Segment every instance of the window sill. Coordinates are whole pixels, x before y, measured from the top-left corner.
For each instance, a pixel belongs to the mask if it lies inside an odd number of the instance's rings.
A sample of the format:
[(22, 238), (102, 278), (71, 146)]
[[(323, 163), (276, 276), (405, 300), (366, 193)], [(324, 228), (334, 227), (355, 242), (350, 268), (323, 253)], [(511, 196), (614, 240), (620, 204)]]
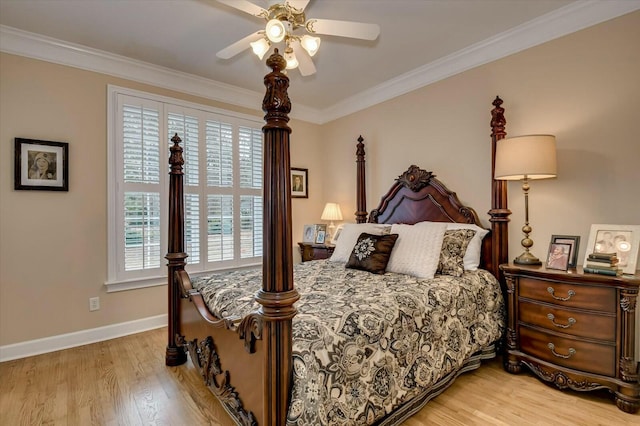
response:
[(124, 281), (120, 281), (106, 282), (105, 285), (107, 288), (107, 293), (131, 290), (166, 285), (167, 283), (167, 276), (158, 276), (154, 277), (142, 279), (137, 279)]

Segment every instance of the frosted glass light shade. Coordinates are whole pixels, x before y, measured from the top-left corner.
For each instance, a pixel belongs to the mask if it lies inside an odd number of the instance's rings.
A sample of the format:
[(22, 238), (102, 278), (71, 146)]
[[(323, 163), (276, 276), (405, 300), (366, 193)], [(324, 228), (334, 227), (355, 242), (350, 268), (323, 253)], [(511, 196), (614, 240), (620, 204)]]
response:
[(343, 220), (341, 209), (337, 203), (326, 203), (323, 212), (321, 216), (321, 220), (334, 221), (339, 221)]
[(307, 35), (304, 35), (301, 40), (302, 47), (306, 50), (308, 54), (312, 57), (316, 54), (319, 48), (321, 41), (320, 37), (315, 37)]
[(499, 140), (496, 147), (495, 170), (495, 179), (502, 180), (521, 180), (525, 178), (530, 179), (543, 179), (556, 177), (557, 173), (556, 150), (556, 140), (554, 135), (528, 135)]
[(259, 40), (251, 43), (250, 44), (254, 53), (262, 60), (267, 51), (269, 50), (270, 46), (269, 42), (265, 39), (263, 38)]
[(285, 37), (286, 33), (284, 23), (278, 19), (272, 19), (267, 22), (266, 28), (266, 34), (268, 38), (271, 42), (276, 43), (281, 42)]

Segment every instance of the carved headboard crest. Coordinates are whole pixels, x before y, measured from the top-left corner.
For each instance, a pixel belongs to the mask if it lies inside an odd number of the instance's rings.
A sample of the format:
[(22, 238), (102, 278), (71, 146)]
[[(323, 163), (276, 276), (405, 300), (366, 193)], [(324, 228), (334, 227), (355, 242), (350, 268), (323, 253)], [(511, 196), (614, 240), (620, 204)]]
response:
[(432, 172), (421, 169), (415, 165), (411, 165), (408, 170), (398, 177), (396, 180), (398, 183), (403, 185), (415, 192), (428, 185), (431, 179), (436, 176)]

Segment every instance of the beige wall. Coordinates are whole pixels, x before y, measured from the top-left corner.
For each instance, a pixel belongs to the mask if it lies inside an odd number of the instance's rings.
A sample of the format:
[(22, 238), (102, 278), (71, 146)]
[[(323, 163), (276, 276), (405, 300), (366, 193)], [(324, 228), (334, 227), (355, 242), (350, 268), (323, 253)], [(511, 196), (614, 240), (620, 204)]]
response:
[[(536, 255), (543, 257), (551, 234), (579, 235), (583, 238), (580, 253), (583, 257), (590, 223), (640, 224), (640, 115), (640, 49), (640, 11), (477, 68), (323, 126), (292, 121), (292, 166), (310, 169), (310, 199), (293, 199), (293, 239), (299, 241), (303, 223), (317, 223), (325, 201), (340, 202), (346, 220), (355, 210), (355, 142), (360, 133), (366, 138), (369, 210), (374, 207), (396, 177), (412, 163), (432, 171), (466, 203), (474, 207), (486, 225), (490, 204), (489, 142), (491, 101), (498, 94), (505, 100), (508, 134), (513, 136), (532, 133), (552, 133), (558, 137), (558, 179), (532, 182), (530, 211)], [(0, 346), (162, 314), (166, 312), (166, 288), (160, 287), (107, 294), (103, 285), (106, 278), (106, 85), (113, 84), (237, 110), (224, 105), (95, 73), (4, 54), (0, 56), (0, 318)], [(13, 137), (66, 141), (70, 143), (70, 191), (66, 193), (13, 191)], [(523, 199), (518, 183), (509, 184), (512, 221), (510, 228), (511, 258), (519, 253), (519, 230), (523, 221)], [(100, 295), (102, 310), (89, 313), (87, 298)], [(262, 117), (262, 112), (239, 109)]]
[[(413, 164), (432, 171), (467, 204), (474, 207), (485, 225), (489, 225), (486, 213), (490, 208), (490, 112), (495, 95), (500, 95), (505, 102), (508, 136), (547, 132), (557, 136), (558, 179), (532, 181), (530, 193), (530, 221), (533, 227), (534, 254), (544, 258), (552, 234), (581, 235), (580, 261), (584, 257), (590, 226), (595, 223), (640, 224), (640, 12), (636, 12), (474, 69), (323, 126), (323, 137), (331, 151), (335, 173), (325, 175), (325, 188), (334, 188), (334, 198), (350, 211), (355, 210), (353, 183), (355, 176), (353, 161), (354, 141), (359, 133), (365, 138), (367, 154), (368, 210), (373, 209), (396, 177)], [(521, 253), (521, 228), (524, 222), (524, 202), (520, 183), (513, 182), (509, 184), (509, 201), (512, 212), (510, 227), (510, 259)]]
[[(95, 73), (3, 53), (0, 57), (0, 155), (2, 163), (0, 167), (0, 346), (159, 315), (166, 313), (166, 286), (106, 294), (107, 259), (107, 85), (112, 84), (234, 110), (262, 117), (263, 111), (242, 109)], [(13, 144), (16, 137), (68, 142), (70, 146), (70, 189), (68, 193), (13, 190)], [(292, 120), (292, 165), (309, 169), (311, 198), (293, 200), (294, 239), (299, 241), (303, 224), (317, 222), (322, 209), (321, 148), (318, 137), (319, 126)], [(89, 313), (88, 298), (100, 296), (101, 310)]]

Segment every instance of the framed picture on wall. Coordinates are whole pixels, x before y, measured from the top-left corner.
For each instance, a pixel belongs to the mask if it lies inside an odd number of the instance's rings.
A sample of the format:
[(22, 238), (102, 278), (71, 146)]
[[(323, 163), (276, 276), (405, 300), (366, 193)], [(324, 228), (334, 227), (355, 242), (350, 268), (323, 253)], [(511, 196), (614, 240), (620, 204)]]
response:
[(68, 143), (19, 138), (15, 138), (14, 157), (14, 190), (23, 190), (68, 191), (68, 178), (69, 168), (68, 163), (69, 153)]
[(308, 169), (300, 168), (291, 168), (291, 198), (308, 198)]

